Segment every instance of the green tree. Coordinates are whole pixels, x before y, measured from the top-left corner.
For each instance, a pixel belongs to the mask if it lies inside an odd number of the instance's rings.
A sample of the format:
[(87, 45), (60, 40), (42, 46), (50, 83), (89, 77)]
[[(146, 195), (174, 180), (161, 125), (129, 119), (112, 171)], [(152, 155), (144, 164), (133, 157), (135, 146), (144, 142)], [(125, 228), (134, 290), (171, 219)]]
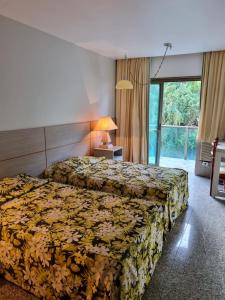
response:
[(201, 81), (187, 81), (185, 82), (169, 82), (164, 84), (164, 98), (163, 96), (164, 101), (163, 105), (162, 122), (163, 125), (170, 125), (197, 126), (198, 124), (199, 111), (200, 95)]
[[(162, 125), (188, 126), (198, 126), (198, 121), (200, 106), (200, 97), (201, 81), (187, 81), (185, 82), (169, 82), (164, 84), (164, 90), (162, 118)], [(186, 137), (186, 129), (182, 127), (178, 128), (168, 127), (162, 127), (161, 144), (161, 152), (162, 156), (174, 157), (179, 158), (184, 158), (184, 148)], [(195, 155), (197, 130), (193, 128), (188, 130), (188, 158), (194, 159)]]

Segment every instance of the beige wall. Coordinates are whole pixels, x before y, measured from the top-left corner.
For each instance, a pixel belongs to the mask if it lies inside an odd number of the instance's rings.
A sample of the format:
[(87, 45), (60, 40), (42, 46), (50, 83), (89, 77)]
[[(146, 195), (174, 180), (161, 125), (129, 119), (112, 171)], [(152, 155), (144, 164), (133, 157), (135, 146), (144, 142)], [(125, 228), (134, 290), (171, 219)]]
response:
[[(198, 53), (196, 54), (176, 55), (172, 56), (168, 56), (166, 57), (162, 67), (157, 77), (162, 78), (175, 77), (196, 76), (201, 76), (202, 70), (202, 63), (203, 55), (202, 53)], [(151, 58), (151, 78), (153, 77), (157, 70), (162, 58), (160, 57), (153, 57), (155, 58)]]
[(34, 127), (93, 120), (103, 115), (110, 115), (114, 116), (115, 68), (115, 62), (112, 60), (83, 49), (65, 41), (4, 17), (0, 16), (0, 130), (5, 130)]

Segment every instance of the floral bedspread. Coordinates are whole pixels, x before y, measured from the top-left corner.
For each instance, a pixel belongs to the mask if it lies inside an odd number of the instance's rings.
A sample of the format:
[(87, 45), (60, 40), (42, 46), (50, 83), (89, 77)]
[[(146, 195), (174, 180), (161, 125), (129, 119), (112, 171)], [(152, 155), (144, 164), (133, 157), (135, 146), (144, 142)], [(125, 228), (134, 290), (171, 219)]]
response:
[(132, 199), (98, 191), (88, 190), (44, 180), (36, 179), (25, 175), (0, 180), (0, 272), (8, 280), (43, 299), (141, 299), (146, 286), (149, 282), (162, 250), (164, 227), (164, 215), (162, 206), (144, 199)]
[(75, 157), (71, 159), (55, 163), (50, 166), (45, 170), (44, 175), (45, 178), (51, 178), (57, 182), (66, 183), (71, 185), (113, 193), (120, 195), (146, 199), (153, 201), (160, 201), (162, 205), (164, 205), (168, 211), (168, 225), (173, 225), (176, 219), (187, 206), (188, 198), (188, 173), (181, 169), (157, 167), (129, 162), (123, 162), (102, 158), (88, 157)]

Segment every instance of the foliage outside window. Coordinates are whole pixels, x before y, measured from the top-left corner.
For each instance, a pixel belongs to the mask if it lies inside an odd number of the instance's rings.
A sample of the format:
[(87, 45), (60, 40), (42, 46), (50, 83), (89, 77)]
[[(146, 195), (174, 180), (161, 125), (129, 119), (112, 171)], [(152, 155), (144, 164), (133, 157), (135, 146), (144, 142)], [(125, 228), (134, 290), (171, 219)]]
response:
[(162, 124), (165, 125), (194, 126), (198, 126), (199, 110), (200, 95), (201, 81), (187, 81), (185, 82), (170, 82), (164, 83), (163, 107)]
[[(182, 82), (164, 82), (163, 97), (162, 124), (161, 139), (161, 156), (169, 157), (195, 159), (197, 130), (200, 106), (200, 97), (201, 81), (186, 81)], [(185, 146), (188, 152), (185, 155)], [(187, 126), (189, 127), (182, 127)]]

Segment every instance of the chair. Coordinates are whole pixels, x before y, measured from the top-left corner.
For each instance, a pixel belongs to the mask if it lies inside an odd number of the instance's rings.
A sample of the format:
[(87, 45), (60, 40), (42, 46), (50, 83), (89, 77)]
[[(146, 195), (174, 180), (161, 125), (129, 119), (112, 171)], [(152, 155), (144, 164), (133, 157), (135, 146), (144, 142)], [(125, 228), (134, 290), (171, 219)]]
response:
[[(212, 186), (214, 171), (215, 158), (216, 154), (216, 149), (219, 142), (219, 140), (217, 137), (212, 143), (212, 149), (211, 153), (212, 157), (212, 168), (211, 177), (210, 192), (210, 196), (212, 196)], [(219, 171), (219, 184), (223, 186), (224, 192), (225, 190), (225, 162), (221, 162), (220, 168)]]

